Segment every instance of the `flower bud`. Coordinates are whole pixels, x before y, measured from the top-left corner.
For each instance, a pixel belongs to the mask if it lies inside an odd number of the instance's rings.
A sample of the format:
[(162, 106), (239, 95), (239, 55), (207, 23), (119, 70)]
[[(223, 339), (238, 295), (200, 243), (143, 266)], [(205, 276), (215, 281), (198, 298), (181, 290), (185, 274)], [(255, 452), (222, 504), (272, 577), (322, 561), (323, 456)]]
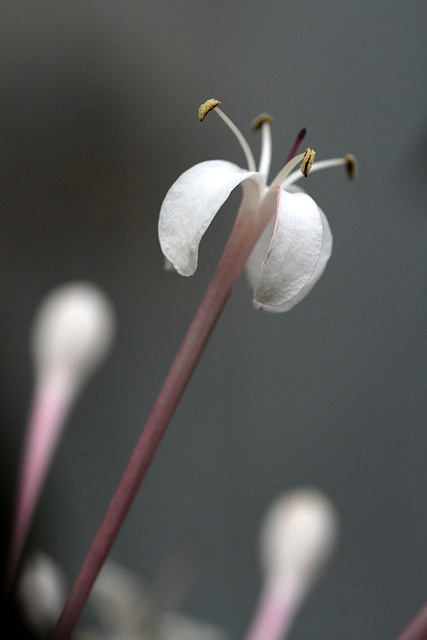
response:
[(338, 537), (338, 518), (334, 508), (324, 494), (317, 490), (308, 488), (295, 490), (282, 496), (276, 500), (266, 514), (261, 533), (261, 544), (262, 560), (267, 581), (296, 581), (304, 593), (311, 587), (331, 555)]
[(114, 311), (110, 302), (99, 288), (92, 284), (81, 282), (72, 282), (58, 287), (48, 294), (41, 303), (34, 321), (31, 339), (32, 352), (37, 374), (50, 373), (55, 370), (66, 372), (80, 382), (98, 365), (107, 352), (112, 342), (115, 326)]

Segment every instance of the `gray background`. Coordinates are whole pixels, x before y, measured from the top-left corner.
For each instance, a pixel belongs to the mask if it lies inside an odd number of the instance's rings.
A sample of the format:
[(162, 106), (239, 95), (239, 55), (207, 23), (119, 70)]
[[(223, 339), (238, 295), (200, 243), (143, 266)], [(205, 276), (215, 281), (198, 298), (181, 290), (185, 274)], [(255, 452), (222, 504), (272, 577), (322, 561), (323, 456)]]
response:
[(260, 142), (249, 130), (251, 119), (263, 110), (274, 114), (272, 172), (279, 169), (300, 127), (308, 127), (307, 144), (317, 149), (319, 160), (352, 151), (359, 160), (359, 179), (350, 184), (339, 169), (313, 175), (304, 186), (328, 215), (336, 244), (327, 272), (307, 299), (288, 314), (273, 316), (251, 310), (251, 293), (242, 277), (216, 329), (113, 550), (113, 557), (153, 581), (165, 556), (182, 540), (203, 551), (199, 579), (185, 602), (184, 611), (227, 629), (234, 639), (244, 636), (260, 585), (257, 552), (258, 524), (272, 497), (298, 484), (314, 484), (328, 493), (342, 516), (342, 536), (334, 562), (298, 617), (291, 638), (393, 638), (427, 597), (427, 505), (425, 369), (426, 271), (426, 77), (425, 2), (258, 1), (158, 2), (1, 2), (0, 9), (1, 135), (0, 282), (0, 363), (1, 473), (5, 528), (11, 506), (20, 447), (32, 389), (28, 336), (32, 315), (41, 297), (55, 284), (80, 277), (98, 282), (116, 303), (120, 331), (110, 359), (83, 392), (70, 417), (35, 520), (27, 550), (41, 548), (61, 562), (71, 580), (76, 573), (227, 237), (240, 198), (237, 190), (203, 240), (197, 274), (189, 280), (163, 271), (156, 230), (159, 207), (168, 188), (183, 171), (203, 159), (222, 158), (244, 164), (241, 149), (216, 116), (199, 125), (196, 114), (199, 104), (213, 95), (249, 137), (257, 156)]

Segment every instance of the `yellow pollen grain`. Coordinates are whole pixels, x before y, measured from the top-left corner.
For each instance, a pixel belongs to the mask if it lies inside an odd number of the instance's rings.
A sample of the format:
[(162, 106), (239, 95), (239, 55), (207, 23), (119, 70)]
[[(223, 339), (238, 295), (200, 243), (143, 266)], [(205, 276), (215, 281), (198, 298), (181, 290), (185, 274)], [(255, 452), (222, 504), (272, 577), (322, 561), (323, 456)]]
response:
[(301, 171), (304, 176), (307, 177), (311, 169), (314, 159), (315, 155), (315, 151), (309, 148), (307, 148), (303, 159), (301, 165)]
[(252, 123), (251, 122), (251, 127), (253, 130), (257, 130), (261, 127), (263, 123), (270, 123), (273, 121), (273, 117), (267, 113), (262, 113), (254, 119)]
[(356, 158), (351, 154), (346, 154), (344, 157), (346, 163), (345, 166), (346, 172), (349, 179), (355, 179), (357, 175), (358, 170)]
[(216, 107), (221, 104), (221, 102), (215, 99), (211, 98), (212, 99), (209, 99), (201, 105), (200, 105), (198, 113), (199, 119), (202, 122), (206, 116), (209, 111), (210, 111)]

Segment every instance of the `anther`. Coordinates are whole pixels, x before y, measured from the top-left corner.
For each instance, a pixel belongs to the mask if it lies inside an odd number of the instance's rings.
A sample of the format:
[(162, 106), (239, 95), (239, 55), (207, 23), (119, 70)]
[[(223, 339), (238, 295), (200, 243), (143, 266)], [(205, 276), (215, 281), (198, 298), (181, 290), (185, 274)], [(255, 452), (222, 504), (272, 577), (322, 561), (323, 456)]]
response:
[(221, 102), (215, 99), (211, 98), (206, 101), (201, 105), (200, 106), (198, 112), (199, 120), (202, 122), (208, 113), (219, 105), (221, 104)]
[(267, 113), (262, 113), (253, 120), (251, 124), (251, 128), (256, 131), (260, 129), (263, 123), (268, 123), (268, 124), (272, 123), (273, 119), (273, 117)]
[(358, 171), (356, 158), (351, 154), (347, 154), (344, 156), (345, 162), (345, 167), (347, 175), (349, 179), (354, 179), (357, 175), (357, 171)]
[(237, 127), (223, 111), (218, 106), (221, 102), (213, 98), (208, 100), (199, 107), (199, 118), (201, 122), (209, 112), (215, 109), (218, 116), (222, 119), (235, 135), (239, 142), (246, 157), (249, 171), (256, 171), (256, 164), (251, 150), (246, 140), (241, 132)]
[(301, 171), (304, 176), (307, 177), (309, 173), (313, 163), (315, 155), (315, 151), (309, 148), (306, 151), (301, 164)]

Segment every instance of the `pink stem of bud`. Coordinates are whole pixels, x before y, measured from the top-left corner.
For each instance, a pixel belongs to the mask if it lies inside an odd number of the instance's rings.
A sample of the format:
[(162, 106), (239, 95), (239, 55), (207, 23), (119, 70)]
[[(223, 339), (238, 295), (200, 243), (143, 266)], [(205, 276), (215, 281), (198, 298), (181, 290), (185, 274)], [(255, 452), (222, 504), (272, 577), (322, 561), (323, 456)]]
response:
[(286, 636), (294, 619), (300, 601), (299, 590), (296, 583), (288, 581), (284, 584), (275, 582), (265, 585), (258, 604), (252, 624), (248, 632), (245, 640), (283, 640)]
[(8, 562), (6, 587), (8, 591), (12, 584), (34, 513), (64, 422), (65, 416), (74, 395), (74, 385), (69, 376), (57, 372), (40, 379), (36, 385), (25, 441), (15, 504), (15, 511), (11, 535)]

